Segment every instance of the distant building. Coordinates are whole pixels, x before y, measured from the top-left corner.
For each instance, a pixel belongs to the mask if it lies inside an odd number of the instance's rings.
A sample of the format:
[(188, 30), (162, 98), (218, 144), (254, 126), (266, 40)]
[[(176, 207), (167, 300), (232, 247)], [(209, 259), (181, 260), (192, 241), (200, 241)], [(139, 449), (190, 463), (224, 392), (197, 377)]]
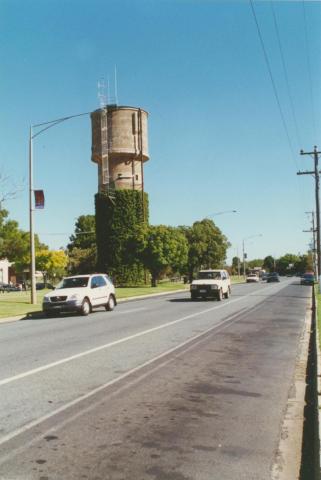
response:
[(9, 273), (9, 268), (11, 267), (12, 263), (13, 262), (10, 262), (6, 259), (1, 259), (0, 262), (0, 283), (5, 283), (5, 284), (9, 283), (10, 278)]

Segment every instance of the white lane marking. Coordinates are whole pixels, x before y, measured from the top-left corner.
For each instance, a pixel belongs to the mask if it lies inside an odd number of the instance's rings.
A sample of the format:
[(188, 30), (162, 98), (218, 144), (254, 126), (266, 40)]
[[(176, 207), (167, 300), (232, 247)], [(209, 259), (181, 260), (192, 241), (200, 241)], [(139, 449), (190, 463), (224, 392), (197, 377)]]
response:
[[(182, 322), (209, 312), (215, 310), (222, 308), (245, 299), (256, 294), (259, 290), (256, 291), (244, 296), (230, 300), (226, 303), (203, 310), (203, 311), (194, 313), (173, 321), (164, 323), (164, 324), (146, 330), (120, 339), (85, 351), (59, 360), (43, 366), (4, 379), (0, 381), (0, 386), (16, 381), (49, 369), (69, 362), (74, 360), (97, 352), (104, 349), (107, 349), (120, 344), (149, 334)], [(277, 287), (274, 285), (272, 286), (259, 289), (267, 291)]]
[[(17, 436), (25, 432), (58, 414), (63, 412), (69, 408), (76, 405), (82, 401), (89, 398), (103, 390), (115, 384), (136, 372), (144, 368), (174, 352), (212, 331), (217, 329), (222, 326), (224, 326), (221, 330), (239, 321), (239, 317), (231, 321), (229, 318), (222, 321), (218, 324), (191, 338), (153, 358), (134, 368), (114, 379), (69, 402), (55, 410), (15, 430), (0, 438), (0, 446)], [(238, 313), (235, 313), (231, 315), (232, 319)], [(78, 414), (74, 415), (78, 417)]]

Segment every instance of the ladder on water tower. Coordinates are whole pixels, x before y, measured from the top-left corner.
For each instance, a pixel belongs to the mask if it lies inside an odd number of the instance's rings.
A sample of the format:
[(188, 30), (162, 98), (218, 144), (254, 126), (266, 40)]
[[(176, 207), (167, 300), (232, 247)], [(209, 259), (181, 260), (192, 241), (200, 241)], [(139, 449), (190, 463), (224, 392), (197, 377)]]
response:
[(107, 110), (101, 115), (101, 147), (102, 169), (102, 185), (103, 189), (110, 199), (113, 201), (115, 197), (115, 187), (109, 172), (109, 166), (108, 131), (107, 114)]

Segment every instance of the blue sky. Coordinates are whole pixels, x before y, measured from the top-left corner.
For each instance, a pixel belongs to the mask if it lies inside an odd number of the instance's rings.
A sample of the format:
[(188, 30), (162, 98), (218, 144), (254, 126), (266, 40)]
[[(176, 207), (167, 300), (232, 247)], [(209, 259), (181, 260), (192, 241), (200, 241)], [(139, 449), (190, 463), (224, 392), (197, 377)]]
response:
[[(297, 177), (296, 170), (312, 169), (312, 158), (299, 156), (299, 149), (310, 150), (320, 142), (321, 2), (273, 2), (298, 126), (297, 132), (290, 105), (270, 2), (253, 2), (293, 149), (292, 153), (284, 130), (249, 1), (168, 0), (0, 0), (0, 132), (0, 168), (18, 184), (25, 178), (26, 188), (18, 198), (5, 204), (12, 218), (18, 220), (21, 228), (28, 229), (28, 134), (30, 125), (73, 114), (92, 111), (99, 107), (97, 81), (110, 75), (112, 85), (114, 65), (117, 65), (119, 105), (139, 106), (149, 112), (150, 161), (145, 165), (145, 187), (150, 197), (150, 220), (152, 224), (188, 225), (213, 213), (235, 209), (239, 213), (214, 216), (214, 220), (230, 240), (229, 259), (241, 250), (243, 238), (258, 234), (263, 236), (245, 241), (249, 258), (306, 252), (310, 235), (301, 231), (310, 227), (305, 211), (314, 209), (314, 187), (312, 176)], [(89, 117), (84, 116), (61, 124), (37, 137), (34, 142), (35, 188), (45, 189), (46, 209), (35, 213), (35, 228), (41, 239), (53, 249), (66, 245), (78, 215), (94, 213), (94, 196), (97, 190), (97, 167), (91, 161), (91, 130)]]

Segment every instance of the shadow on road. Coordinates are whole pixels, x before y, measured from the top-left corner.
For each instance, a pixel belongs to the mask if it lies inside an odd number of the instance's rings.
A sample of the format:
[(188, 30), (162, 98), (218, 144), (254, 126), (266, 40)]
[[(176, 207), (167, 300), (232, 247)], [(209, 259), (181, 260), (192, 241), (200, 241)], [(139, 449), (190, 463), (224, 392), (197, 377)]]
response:
[(190, 303), (191, 301), (191, 299), (189, 298), (170, 298), (172, 299), (167, 299), (168, 302), (181, 303), (186, 303), (184, 302)]

